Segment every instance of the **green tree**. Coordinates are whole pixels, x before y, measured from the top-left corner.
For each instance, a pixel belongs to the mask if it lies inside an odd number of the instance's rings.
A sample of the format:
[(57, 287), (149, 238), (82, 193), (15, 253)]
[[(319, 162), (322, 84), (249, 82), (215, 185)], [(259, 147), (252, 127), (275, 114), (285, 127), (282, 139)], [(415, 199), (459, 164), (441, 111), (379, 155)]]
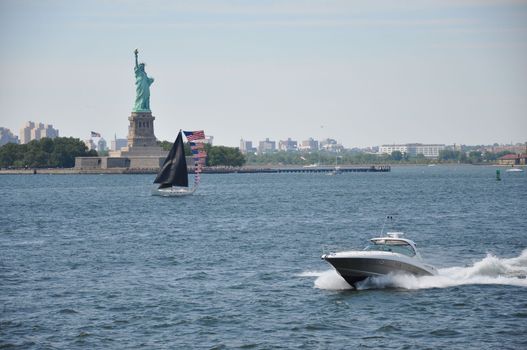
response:
[(471, 153), (470, 151), (468, 158), (470, 163), (478, 163), (482, 162), (483, 159), (482, 154), (480, 151), (472, 151)]
[(439, 153), (439, 160), (444, 161), (457, 161), (461, 160), (462, 156), (462, 152), (458, 151), (450, 150), (441, 150)]
[(227, 147), (223, 146), (212, 146), (207, 148), (207, 165), (212, 166), (242, 166), (245, 162), (245, 158), (238, 148)]
[(1, 147), (0, 148), (0, 167), (4, 167), (15, 166), (14, 163), (23, 158), (27, 150), (27, 145), (20, 145), (12, 143), (8, 143)]
[(425, 154), (419, 153), (412, 159), (418, 164), (423, 164), (428, 163), (428, 161), (424, 155)]
[(514, 154), (516, 153), (506, 150), (504, 151), (503, 151), (496, 153), (496, 157), (499, 158), (504, 156), (505, 155), (510, 154)]
[(34, 140), (24, 145), (8, 144), (0, 147), (0, 166), (7, 167), (13, 166), (18, 167), (73, 167), (75, 162), (75, 157), (82, 156), (97, 156), (97, 152), (92, 150), (88, 152), (85, 144), (78, 139), (72, 138), (67, 138), (63, 137), (54, 139), (44, 138), (40, 140)]
[(390, 156), (390, 159), (396, 161), (401, 161), (403, 158), (403, 153), (397, 150), (395, 151), (393, 151)]
[(169, 151), (171, 148), (173, 144), (173, 142), (171, 142), (164, 140), (166, 141), (157, 141), (157, 144), (165, 151)]

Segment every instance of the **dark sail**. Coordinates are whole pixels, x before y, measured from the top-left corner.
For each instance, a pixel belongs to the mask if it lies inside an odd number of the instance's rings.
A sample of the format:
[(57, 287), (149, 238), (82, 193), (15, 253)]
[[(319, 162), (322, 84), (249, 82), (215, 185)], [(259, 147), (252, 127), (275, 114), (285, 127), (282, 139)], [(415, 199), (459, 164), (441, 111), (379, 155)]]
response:
[(184, 150), (184, 147), (181, 130), (177, 137), (154, 182), (161, 184), (159, 188), (171, 187), (172, 186), (188, 187), (188, 173)]

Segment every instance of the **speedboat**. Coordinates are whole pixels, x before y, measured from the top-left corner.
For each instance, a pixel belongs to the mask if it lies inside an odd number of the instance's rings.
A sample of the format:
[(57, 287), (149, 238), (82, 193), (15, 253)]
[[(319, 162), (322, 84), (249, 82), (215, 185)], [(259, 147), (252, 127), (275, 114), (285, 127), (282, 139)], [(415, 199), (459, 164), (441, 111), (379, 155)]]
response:
[(414, 242), (408, 239), (402, 238), (403, 232), (387, 232), (385, 237), (371, 238), (369, 244), (361, 251), (346, 251), (324, 254), (321, 258), (331, 264), (337, 271), (351, 286), (356, 287), (356, 283), (366, 279), (366, 278), (391, 274), (408, 274), (416, 276), (438, 275), (436, 268), (423, 262)]

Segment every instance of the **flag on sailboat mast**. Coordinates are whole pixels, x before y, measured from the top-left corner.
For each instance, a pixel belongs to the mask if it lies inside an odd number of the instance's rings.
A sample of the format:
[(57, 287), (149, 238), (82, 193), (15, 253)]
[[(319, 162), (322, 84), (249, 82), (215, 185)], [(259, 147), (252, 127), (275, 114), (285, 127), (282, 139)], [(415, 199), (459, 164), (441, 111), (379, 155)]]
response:
[(205, 140), (205, 134), (203, 130), (199, 130), (197, 131), (184, 131), (185, 136), (186, 136), (190, 146), (192, 155), (192, 158), (195, 162), (194, 167), (194, 174), (195, 172), (194, 181), (196, 187), (200, 182), (200, 175), (202, 171), (202, 167), (205, 165), (207, 154), (205, 150), (204, 144)]
[(191, 142), (199, 140), (203, 140), (205, 139), (205, 135), (203, 130), (198, 130), (200, 131), (184, 131), (185, 135), (186, 136), (188, 141)]

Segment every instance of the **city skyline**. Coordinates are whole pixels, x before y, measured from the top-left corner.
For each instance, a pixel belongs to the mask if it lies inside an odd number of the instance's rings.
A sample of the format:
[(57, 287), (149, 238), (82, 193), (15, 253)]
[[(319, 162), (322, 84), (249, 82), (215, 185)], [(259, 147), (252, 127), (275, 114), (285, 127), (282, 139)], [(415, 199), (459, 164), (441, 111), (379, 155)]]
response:
[(172, 141), (179, 129), (203, 129), (215, 138), (215, 144), (238, 147), (240, 138), (257, 141), (273, 135), (274, 139), (333, 138), (349, 148), (395, 143), (502, 144), (525, 142), (524, 130), (527, 126), (527, 2), (513, 0), (462, 1), (392, 3), (394, 2), (331, 1), (322, 3), (299, 1), (244, 3), (230, 1), (152, 2), (147, 5), (137, 2), (107, 3), (103, 2), (3, 1), (0, 5), (3, 80), (0, 84), (0, 102), (4, 108), (1, 126), (17, 131), (26, 120), (42, 120), (59, 128), (62, 134), (85, 139), (91, 129), (106, 135), (127, 135), (127, 118), (132, 108), (134, 95), (133, 50), (137, 47), (148, 74), (156, 79), (152, 86), (151, 105), (158, 139)]
[[(447, 144), (443, 142), (436, 143), (424, 142), (402, 142), (398, 143), (382, 142), (378, 144), (374, 144), (362, 146), (350, 145), (346, 145), (331, 136), (318, 139), (310, 136), (297, 139), (289, 137), (282, 139), (271, 136), (267, 136), (263, 139), (256, 139), (240, 138), (237, 145), (229, 147), (236, 147), (240, 148), (241, 142), (250, 142), (256, 144), (260, 142), (269, 142), (280, 143), (288, 141), (298, 143), (313, 141), (317, 143), (333, 143), (345, 149), (352, 149), (357, 148), (364, 149), (384, 146), (425, 144), (429, 145), (436, 144), (451, 146), (493, 146), (527, 146), (527, 141), (521, 142), (498, 143), (494, 142), (477, 144), (471, 144), (462, 142), (458, 143)], [(16, 142), (14, 140), (11, 142), (24, 144), (32, 140), (38, 140), (43, 137), (58, 137), (58, 129), (53, 129), (56, 134), (50, 134), (50, 136), (40, 136), (40, 134), (36, 134), (32, 136), (23, 135), (23, 129), (27, 129), (29, 124), (31, 128), (53, 128), (53, 125), (36, 121), (26, 121), (20, 128), (18, 133), (12, 131), (8, 128), (0, 126), (1, 130), (9, 131), (16, 138)], [(92, 136), (78, 137), (70, 135), (64, 135), (64, 137), (73, 137), (78, 138), (83, 141), (95, 140), (107, 140), (113, 142), (117, 140), (127, 140), (126, 136), (122, 137), (115, 134), (110, 136), (106, 136), (92, 130), (86, 134), (90, 134)], [(158, 138), (158, 142), (172, 142), (169, 140), (162, 140)], [(209, 135), (206, 137), (214, 138), (214, 135)]]

